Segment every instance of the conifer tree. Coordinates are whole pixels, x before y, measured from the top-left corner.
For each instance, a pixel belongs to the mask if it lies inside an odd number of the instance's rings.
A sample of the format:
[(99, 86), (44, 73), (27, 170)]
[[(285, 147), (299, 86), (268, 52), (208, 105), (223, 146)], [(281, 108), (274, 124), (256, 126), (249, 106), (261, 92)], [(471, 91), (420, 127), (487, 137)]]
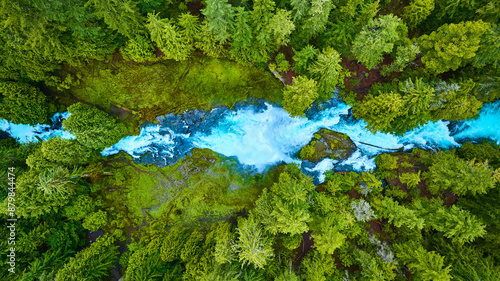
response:
[(184, 38), (178, 28), (169, 22), (169, 20), (165, 18), (164, 19), (160, 19), (157, 14), (148, 14), (147, 22), (146, 27), (149, 31), (151, 36), (151, 40), (157, 44), (158, 48), (162, 51), (166, 58), (170, 59), (174, 59), (178, 61), (187, 59), (192, 49), (191, 45), (188, 44), (186, 38)]
[(208, 25), (208, 29), (222, 45), (230, 39), (231, 35), (231, 31), (234, 25), (234, 20), (236, 9), (229, 4), (227, 0), (207, 0), (205, 3), (206, 8), (201, 10), (202, 13), (207, 21)]
[(318, 97), (318, 87), (315, 80), (299, 75), (293, 78), (293, 84), (286, 87), (283, 91), (283, 108), (293, 116), (303, 116), (306, 109), (310, 107), (312, 102), (314, 102)]
[(490, 25), (480, 20), (478, 21), (469, 21), (456, 24), (445, 24), (429, 35), (423, 35), (418, 39), (421, 46), (422, 54), (422, 61), (429, 70), (437, 74), (445, 72), (449, 70), (455, 70), (469, 62), (475, 57), (480, 45), (480, 37), (487, 32)]
[(330, 92), (334, 91), (337, 85), (342, 85), (344, 76), (343, 69), (341, 62), (341, 58), (339, 53), (331, 47), (327, 47), (318, 55), (315, 63), (309, 67), (309, 71), (312, 77), (318, 82), (319, 90), (319, 96), (327, 98), (331, 97)]
[(275, 13), (269, 21), (269, 27), (272, 29), (275, 42), (277, 46), (287, 45), (289, 42), (289, 37), (292, 32), (295, 28), (295, 25), (291, 19), (291, 11), (287, 11), (283, 9), (277, 9)]
[(408, 27), (412, 29), (416, 28), (417, 25), (428, 17), (434, 9), (435, 5), (434, 0), (413, 0), (408, 7), (407, 5), (404, 9), (403, 18)]
[(255, 218), (251, 216), (246, 219), (240, 219), (238, 223), (237, 234), (238, 232), (238, 239), (234, 249), (238, 252), (239, 261), (245, 264), (251, 264), (258, 268), (262, 269), (273, 255), (272, 241), (264, 232), (262, 228)]
[(406, 38), (407, 32), (407, 27), (399, 18), (391, 14), (380, 16), (379, 18), (370, 20), (367, 25), (363, 27), (362, 31), (357, 35), (353, 42), (352, 52), (359, 61), (366, 65), (368, 69), (372, 69), (383, 60), (382, 55), (392, 51), (395, 43), (399, 40)]
[(99, 18), (103, 18), (105, 23), (112, 29), (129, 38), (133, 38), (143, 30), (144, 19), (141, 15), (135, 1), (131, 0), (89, 0), (86, 4), (87, 6), (91, 5), (95, 11), (95, 13)]
[(367, 95), (363, 101), (357, 104), (353, 109), (353, 115), (357, 118), (363, 118), (367, 123), (367, 128), (372, 132), (389, 130), (394, 119), (404, 114), (404, 110), (405, 102), (399, 93), (389, 92), (391, 93), (380, 93), (376, 96), (372, 95)]
[(299, 51), (294, 50), (295, 55), (294, 55), (293, 59), (295, 62), (293, 69), (296, 72), (302, 75), (303, 75), (307, 74), (307, 70), (310, 65), (312, 64), (319, 53), (319, 50), (315, 49), (313, 45), (307, 45)]

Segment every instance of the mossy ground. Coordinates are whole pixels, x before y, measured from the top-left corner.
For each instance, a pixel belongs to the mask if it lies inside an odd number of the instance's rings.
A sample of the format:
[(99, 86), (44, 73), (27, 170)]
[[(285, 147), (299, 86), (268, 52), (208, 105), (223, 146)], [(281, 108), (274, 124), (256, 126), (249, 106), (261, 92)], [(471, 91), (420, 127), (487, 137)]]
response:
[[(202, 226), (216, 221), (229, 219), (232, 215), (245, 209), (251, 208), (261, 189), (262, 176), (249, 176), (238, 171), (236, 161), (225, 158), (207, 149), (193, 149), (191, 155), (174, 165), (161, 168), (151, 165), (146, 166), (134, 163), (129, 155), (121, 153), (106, 161), (104, 167), (106, 171), (110, 171), (114, 175), (104, 177), (95, 183), (96, 188), (108, 206), (107, 210), (111, 220), (124, 222), (118, 227), (126, 232), (130, 229), (138, 229), (146, 223), (156, 220), (161, 220), (169, 224), (178, 224), (195, 226)], [(117, 227), (107, 225), (108, 231), (113, 231)]]
[(105, 67), (98, 65), (93, 67), (74, 70), (81, 72), (79, 85), (73, 87), (68, 91), (76, 98), (99, 106), (110, 113), (114, 107), (124, 109), (135, 115), (147, 120), (153, 120), (158, 115), (174, 112), (179, 113), (186, 110), (199, 109), (208, 109), (223, 105), (231, 107), (238, 101), (251, 97), (262, 98), (272, 102), (280, 103), (282, 98), (281, 89), (283, 85), (268, 72), (258, 68), (247, 66), (243, 66), (228, 60), (194, 57), (185, 61), (179, 62), (170, 60), (148, 65), (129, 62), (123, 62)]

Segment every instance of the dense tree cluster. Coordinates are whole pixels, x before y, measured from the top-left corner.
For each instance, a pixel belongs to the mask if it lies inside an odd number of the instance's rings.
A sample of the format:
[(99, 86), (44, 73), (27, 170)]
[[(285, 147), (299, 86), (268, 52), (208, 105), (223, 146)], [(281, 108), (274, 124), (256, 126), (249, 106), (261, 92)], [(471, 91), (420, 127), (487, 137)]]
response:
[[(0, 118), (19, 124), (50, 123), (51, 114), (67, 110), (70, 116), (62, 122), (63, 128), (74, 135), (73, 139), (54, 138), (38, 142), (20, 144), (11, 138), (0, 139), (0, 228), (7, 230), (10, 203), (16, 206), (16, 273), (8, 272), (9, 239), (0, 240), (0, 280), (108, 280), (114, 272), (125, 280), (277, 280), (497, 280), (500, 275), (500, 148), (496, 143), (463, 144), (460, 148), (436, 153), (415, 149), (410, 153), (379, 154), (374, 172), (326, 172), (324, 183), (316, 185), (296, 164), (278, 165), (260, 174), (245, 173), (235, 161), (205, 149), (194, 149), (184, 159), (165, 167), (138, 164), (124, 153), (105, 158), (99, 153), (133, 131), (137, 119), (153, 121), (166, 108), (176, 112), (202, 105), (231, 104), (252, 95), (277, 102), (292, 116), (304, 116), (313, 103), (331, 98), (338, 88), (352, 107), (353, 116), (364, 119), (370, 131), (402, 134), (437, 120), (456, 121), (476, 117), (483, 104), (500, 99), (500, 2), (496, 0), (459, 1), (455, 0), (378, 1), (374, 0), (264, 0), (242, 1), (214, 0), (2, 0), (0, 6)], [(268, 69), (283, 81), (271, 94), (259, 85), (273, 81)], [(300, 156), (312, 154), (311, 147), (303, 148)], [(169, 71), (157, 73), (161, 66)], [(204, 95), (196, 96), (201, 87)]]

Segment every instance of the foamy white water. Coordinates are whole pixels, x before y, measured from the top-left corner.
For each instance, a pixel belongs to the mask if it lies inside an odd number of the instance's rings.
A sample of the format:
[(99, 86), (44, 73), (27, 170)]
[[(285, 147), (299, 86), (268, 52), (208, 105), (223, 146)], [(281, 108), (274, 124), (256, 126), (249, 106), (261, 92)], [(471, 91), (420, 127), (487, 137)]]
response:
[[(325, 128), (347, 134), (356, 144), (358, 148), (349, 159), (340, 162), (325, 159), (312, 168), (304, 168), (311, 172), (317, 173), (320, 181), (324, 179), (323, 173), (339, 165), (348, 166), (358, 171), (375, 169), (374, 157), (387, 150), (361, 144), (363, 142), (390, 149), (396, 149), (403, 146), (407, 149), (418, 147), (426, 149), (447, 149), (460, 146), (459, 140), (479, 140), (487, 138), (500, 142), (500, 101), (490, 104), (485, 104), (477, 119), (464, 121), (457, 126), (454, 132), (450, 132), (447, 121), (430, 122), (420, 128), (400, 136), (384, 133), (372, 133), (365, 129), (366, 123), (362, 120), (354, 120), (347, 118), (350, 107), (342, 102), (321, 111), (309, 119), (304, 117), (291, 117), (281, 108), (268, 104), (261, 110), (249, 105), (234, 111), (224, 111), (216, 124), (208, 130), (191, 134), (179, 134), (167, 124), (149, 124), (142, 127), (138, 136), (127, 136), (114, 145), (101, 151), (103, 156), (111, 155), (123, 151), (137, 158), (150, 151), (157, 157), (174, 159), (185, 154), (193, 147), (206, 148), (229, 157), (236, 157), (240, 163), (254, 167), (259, 173), (271, 166), (282, 162), (289, 163), (302, 163), (294, 157), (301, 147), (308, 143), (316, 131)], [(62, 130), (52, 130), (46, 125), (29, 126), (11, 124), (4, 120), (0, 121), (0, 128), (19, 138), (21, 142), (36, 141), (35, 135), (45, 139), (56, 136), (67, 138), (74, 138), (74, 136)], [(68, 114), (64, 113), (52, 118), (67, 118)]]

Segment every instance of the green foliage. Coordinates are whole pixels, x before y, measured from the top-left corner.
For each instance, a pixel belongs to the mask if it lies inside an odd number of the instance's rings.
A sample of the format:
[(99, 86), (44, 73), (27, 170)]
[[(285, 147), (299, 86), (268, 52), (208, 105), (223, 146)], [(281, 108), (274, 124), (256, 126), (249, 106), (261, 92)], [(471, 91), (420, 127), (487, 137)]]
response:
[(450, 273), (451, 269), (449, 265), (445, 267), (444, 257), (434, 252), (427, 252), (422, 246), (410, 241), (404, 244), (395, 245), (396, 255), (399, 261), (404, 263), (411, 269), (414, 276), (422, 280), (444, 280), (442, 281), (452, 280)]
[(201, 11), (207, 21), (208, 31), (212, 33), (215, 36), (216, 40), (223, 44), (227, 42), (230, 39), (232, 30), (234, 25), (235, 9), (227, 0), (206, 0), (205, 3), (205, 9), (201, 9)]
[(380, 154), (375, 158), (375, 162), (376, 164), (378, 169), (385, 170), (394, 170), (398, 168), (398, 158), (393, 156), (389, 154)]
[(353, 42), (352, 52), (359, 61), (366, 65), (368, 69), (372, 69), (383, 60), (382, 55), (391, 52), (396, 42), (405, 38), (407, 34), (407, 29), (404, 23), (397, 17), (391, 14), (380, 16), (379, 18), (370, 20), (367, 25), (363, 27), (362, 31), (357, 35)]
[(400, 205), (397, 201), (395, 201), (389, 197), (387, 197), (382, 200), (378, 201), (378, 210), (381, 216), (381, 217), (389, 219), (389, 223), (394, 223), (395, 227), (400, 227), (404, 226), (410, 229), (418, 229), (419, 231), (423, 229), (425, 225), (424, 219), (419, 216), (417, 211), (409, 209), (404, 206)]
[(189, 42), (193, 42), (197, 40), (199, 36), (200, 26), (199, 18), (189, 13), (184, 13), (178, 17), (178, 25), (182, 28), (180, 32), (183, 36)]
[(453, 154), (449, 153), (440, 153), (440, 156), (434, 164), (429, 167), (429, 171), (424, 174), (428, 179), (428, 188), (431, 193), (436, 194), (444, 190), (450, 190), (460, 196), (470, 193), (474, 195), (477, 194), (484, 194), (489, 190), (495, 187), (495, 174), (500, 172), (491, 169), (487, 163), (477, 162), (473, 160), (467, 161), (459, 158)]
[(59, 222), (56, 227), (52, 229), (50, 236), (49, 235), (47, 244), (54, 250), (59, 250), (60, 248), (64, 252), (75, 249), (82, 245), (85, 240), (83, 239), (84, 229), (79, 222)]
[(294, 62), (293, 70), (302, 75), (307, 74), (308, 67), (311, 65), (316, 58), (319, 53), (319, 50), (318, 50), (311, 45), (307, 45), (307, 46), (303, 48), (299, 51), (294, 50), (295, 55), (294, 55), (293, 59), (295, 63)]
[(307, 145), (303, 147), (302, 147), (299, 153), (299, 157), (302, 159), (309, 159), (313, 157), (316, 151), (315, 150), (314, 145)]
[(480, 47), (474, 58), (473, 65), (474, 67), (481, 68), (487, 65), (491, 65), (491, 67), (499, 69), (500, 65), (500, 27), (497, 25), (492, 25), (485, 33), (481, 38)]
[(413, 0), (408, 7), (407, 5), (404, 9), (403, 19), (408, 26), (408, 27), (412, 29), (416, 28), (418, 24), (426, 19), (434, 9), (435, 5), (434, 0)]
[(75, 140), (67, 139), (63, 139), (59, 137), (55, 137), (43, 142), (42, 141), (41, 150), (44, 158), (52, 162), (58, 163), (69, 166), (79, 165), (83, 165), (88, 164), (98, 157), (96, 152), (84, 146)]
[(357, 118), (363, 118), (367, 123), (367, 129), (373, 132), (384, 130), (389, 130), (392, 122), (398, 117), (404, 115), (404, 111), (405, 102), (399, 93), (390, 92), (385, 94), (381, 93), (377, 96), (371, 95), (366, 96), (364, 100), (353, 107), (353, 115)]
[(449, 238), (454, 242), (462, 244), (463, 243), (469, 243), (480, 237), (483, 237), (486, 233), (484, 224), (467, 210), (461, 210), (458, 206), (454, 205), (449, 208), (442, 207), (442, 201), (434, 199), (432, 200), (421, 199), (413, 201), (414, 209), (418, 211), (421, 214), (418, 216), (425, 218), (425, 224), (443, 233), (445, 237)]
[(303, 267), (303, 272), (307, 279), (305, 280), (318, 281), (325, 281), (327, 280), (325, 275), (332, 275), (335, 271), (335, 261), (331, 255), (325, 254), (321, 254), (316, 251), (309, 251), (301, 264), (302, 269)]
[(288, 71), (290, 67), (289, 63), (285, 58), (284, 54), (282, 53), (278, 53), (275, 58), (275, 60), (277, 64), (277, 70), (281, 72), (286, 72)]
[(417, 54), (419, 54), (420, 50), (417, 44), (413, 43), (407, 42), (407, 44), (401, 45), (397, 47), (396, 52), (396, 57), (394, 61), (389, 65), (383, 65), (382, 68), (381, 74), (385, 76), (389, 75), (390, 72), (399, 72), (403, 71), (405, 67), (416, 59)]
[(411, 189), (415, 188), (419, 184), (421, 180), (420, 177), (421, 171), (418, 171), (418, 173), (403, 173), (399, 175), (399, 178), (402, 183), (407, 185), (408, 188)]
[(106, 224), (108, 219), (107, 217), (107, 213), (105, 211), (99, 210), (98, 211), (87, 215), (83, 221), (82, 226), (86, 229), (93, 231), (96, 231)]
[(342, 67), (340, 54), (335, 50), (333, 48), (327, 47), (317, 56), (317, 60), (308, 69), (312, 77), (318, 81), (319, 93), (320, 96), (326, 98), (331, 98), (331, 92), (334, 91), (337, 85), (343, 85), (343, 82), (345, 74)]
[(157, 44), (158, 48), (162, 51), (164, 56), (168, 59), (172, 59), (179, 61), (187, 59), (192, 49), (192, 45), (188, 44), (186, 38), (182, 34), (177, 27), (170, 23), (168, 19), (165, 18), (161, 19), (159, 18), (158, 14), (148, 14), (146, 27), (150, 33), (151, 40)]
[(0, 82), (0, 117), (11, 121), (14, 123), (30, 124), (43, 123), (47, 121), (48, 117), (48, 106), (45, 95), (37, 88), (26, 83), (12, 82)]
[(471, 160), (475, 159), (476, 161), (483, 162), (488, 161), (489, 165), (490, 165), (494, 168), (500, 168), (500, 151), (497, 146), (493, 146), (490, 142), (485, 141), (480, 144), (473, 144), (469, 142), (464, 143), (457, 151), (457, 155), (467, 160)]
[(231, 233), (231, 225), (225, 222), (221, 222), (217, 228), (216, 243), (214, 255), (215, 261), (220, 264), (229, 263), (236, 260), (236, 254), (233, 249), (234, 237), (233, 233)]
[(124, 58), (128, 60), (132, 60), (136, 62), (142, 62), (153, 61), (158, 60), (154, 54), (154, 49), (150, 40), (146, 37), (140, 35), (136, 35), (136, 37), (128, 40), (124, 48), (121, 49), (121, 52)]
[(243, 265), (248, 263), (253, 265), (257, 268), (264, 268), (270, 258), (274, 255), (272, 247), (272, 240), (264, 232), (257, 220), (256, 220), (251, 216), (246, 219), (240, 219), (238, 222), (237, 234), (238, 232), (238, 239), (235, 245), (235, 250), (238, 252), (239, 260)]
[(114, 119), (104, 112), (97, 109), (97, 108), (80, 103), (76, 103), (68, 108), (68, 112), (72, 114), (67, 119), (62, 122), (65, 129), (73, 134), (77, 137), (77, 141), (83, 145), (89, 148), (98, 150), (110, 146), (115, 143), (127, 133), (125, 126), (121, 123), (117, 123)]
[(309, 207), (309, 197), (314, 187), (310, 178), (302, 174), (295, 165), (289, 165), (286, 171), (281, 173), (279, 177), (279, 181), (272, 186), (269, 193), (265, 189), (256, 204), (256, 213), (261, 220), (266, 230), (273, 234), (279, 233), (292, 234), (290, 235), (300, 234), (308, 230), (307, 223), (312, 220), (308, 211)]
[(269, 25), (273, 32), (274, 39), (277, 46), (287, 45), (290, 42), (289, 37), (293, 30), (295, 30), (295, 25), (291, 18), (292, 11), (288, 11), (281, 9), (277, 9), (276, 12), (269, 21)]
[(110, 236), (105, 235), (105, 236), (99, 238), (88, 248), (86, 248), (79, 252), (73, 257), (58, 271), (54, 279), (58, 281), (83, 280), (102, 280), (109, 276), (111, 267), (113, 268), (118, 259), (118, 247), (113, 245), (114, 239)]
[(135, 1), (131, 0), (120, 1), (118, 0), (90, 0), (84, 5), (88, 6), (92, 6), (95, 11), (95, 15), (99, 18), (105, 19), (104, 21), (111, 29), (116, 30), (121, 34), (129, 38), (132, 38), (143, 31), (143, 23), (144, 19), (141, 15)]
[(283, 91), (283, 108), (293, 116), (303, 116), (306, 109), (310, 107), (312, 102), (314, 102), (318, 97), (318, 87), (315, 80), (302, 76), (297, 76), (293, 78), (293, 84), (286, 87)]
[(458, 24), (445, 24), (429, 35), (423, 35), (418, 39), (421, 46), (422, 54), (422, 61), (430, 71), (437, 74), (445, 72), (449, 70), (455, 70), (467, 63), (472, 61), (480, 47), (481, 36), (487, 32), (491, 25), (480, 20), (478, 21), (472, 21), (462, 22)]

